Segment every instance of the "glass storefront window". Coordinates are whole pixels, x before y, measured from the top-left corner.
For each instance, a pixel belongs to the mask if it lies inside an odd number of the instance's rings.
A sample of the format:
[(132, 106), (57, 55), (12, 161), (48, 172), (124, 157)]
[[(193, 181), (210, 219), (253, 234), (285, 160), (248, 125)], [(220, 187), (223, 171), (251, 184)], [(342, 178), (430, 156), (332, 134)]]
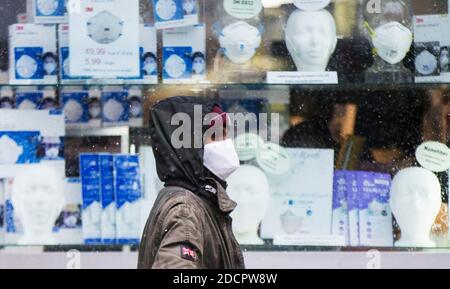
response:
[[(149, 127), (151, 108), (160, 101), (174, 96), (189, 96), (212, 99), (231, 115), (245, 117), (244, 129), (233, 135), (241, 166), (228, 180), (228, 193), (239, 205), (233, 214), (235, 235), (247, 255), (255, 252), (358, 251), (373, 248), (389, 252), (450, 249), (448, 202), (450, 162), (450, 21), (448, 1), (353, 0), (309, 1), (111, 0), (108, 5), (89, 0), (3, 0), (0, 9), (0, 243), (3, 249), (37, 246), (53, 252), (82, 251), (116, 252), (131, 247), (132, 254), (137, 250), (145, 223), (163, 182), (158, 178)], [(263, 258), (264, 267), (271, 268), (273, 261)], [(6, 258), (2, 261), (0, 252), (0, 266), (8, 267)]]

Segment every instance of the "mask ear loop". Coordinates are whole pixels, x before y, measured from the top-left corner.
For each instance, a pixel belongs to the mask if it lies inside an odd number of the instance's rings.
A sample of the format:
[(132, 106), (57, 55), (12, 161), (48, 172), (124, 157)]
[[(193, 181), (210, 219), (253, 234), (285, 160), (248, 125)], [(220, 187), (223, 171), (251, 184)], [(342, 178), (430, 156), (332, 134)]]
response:
[[(367, 30), (372, 40), (373, 41), (376, 36), (376, 32), (375, 31), (370, 25), (368, 22), (369, 21), (364, 21), (364, 26)], [(377, 48), (373, 47), (372, 51), (372, 55), (375, 56), (379, 55), (378, 54), (378, 52)]]

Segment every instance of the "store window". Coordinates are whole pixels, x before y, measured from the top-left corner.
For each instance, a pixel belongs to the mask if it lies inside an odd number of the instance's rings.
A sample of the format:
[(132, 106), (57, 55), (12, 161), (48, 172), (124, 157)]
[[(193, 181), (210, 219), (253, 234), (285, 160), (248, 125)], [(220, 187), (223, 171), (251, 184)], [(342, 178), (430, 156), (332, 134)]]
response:
[[(234, 139), (242, 166), (228, 179), (228, 194), (237, 201), (233, 231), (245, 252), (359, 251), (370, 247), (384, 251), (399, 251), (449, 247), (448, 204), (450, 159), (450, 22), (448, 1), (355, 0), (311, 1), (255, 0), (251, 1), (205, 0), (111, 0), (109, 4), (88, 0), (3, 0), (0, 9), (0, 244), (4, 249), (28, 246), (64, 253), (70, 250), (108, 252), (131, 248), (130, 260), (134, 260), (145, 223), (162, 184), (158, 177), (149, 129), (150, 110), (158, 101), (176, 96), (192, 96), (215, 100), (227, 113), (248, 116), (244, 131)], [(267, 268), (274, 266), (270, 258), (261, 258)], [(8, 260), (0, 254), (0, 266), (8, 267)]]

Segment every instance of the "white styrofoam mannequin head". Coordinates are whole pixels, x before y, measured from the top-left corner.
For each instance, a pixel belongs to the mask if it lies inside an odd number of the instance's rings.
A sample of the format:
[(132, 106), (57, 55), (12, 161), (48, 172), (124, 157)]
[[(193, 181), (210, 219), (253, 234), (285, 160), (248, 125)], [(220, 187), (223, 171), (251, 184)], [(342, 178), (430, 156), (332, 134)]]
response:
[(55, 222), (64, 207), (65, 203), (63, 191), (63, 174), (59, 173), (54, 167), (47, 165), (33, 165), (22, 168), (14, 179), (11, 200), (15, 211), (22, 224), (24, 230), (23, 235), (19, 240), (19, 245), (52, 245), (57, 243), (52, 233)]
[(233, 230), (240, 244), (256, 245), (265, 243), (258, 237), (258, 229), (261, 222), (265, 216), (269, 204), (270, 194), (270, 187), (266, 175), (259, 169), (253, 166), (243, 165), (227, 179), (228, 185), (228, 190), (230, 197), (238, 203), (236, 210), (232, 213), (233, 221)]
[(441, 188), (439, 180), (434, 173), (422, 168), (415, 167), (405, 169), (399, 172), (395, 177), (392, 184), (390, 204), (394, 215), (400, 227), (402, 233), (401, 238), (395, 245), (399, 247), (432, 247), (436, 245), (430, 238), (431, 229), (441, 208)]
[(337, 30), (335, 21), (332, 15), (327, 10), (309, 11), (304, 11), (296, 9), (290, 16), (287, 22), (285, 30), (285, 39), (287, 47), (294, 61), (298, 71), (325, 71), (331, 56), (335, 50), (337, 43)]
[(262, 4), (264, 8), (277, 8), (281, 7), (281, 6), (286, 4), (290, 4), (294, 3), (294, 0), (262, 0)]

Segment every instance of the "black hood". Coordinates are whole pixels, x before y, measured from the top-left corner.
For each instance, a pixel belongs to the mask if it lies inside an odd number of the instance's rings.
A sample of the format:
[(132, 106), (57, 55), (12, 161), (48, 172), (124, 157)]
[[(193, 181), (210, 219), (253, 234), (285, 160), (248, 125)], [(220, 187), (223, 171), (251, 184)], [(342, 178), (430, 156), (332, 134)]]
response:
[[(183, 187), (197, 193), (205, 184), (205, 178), (212, 177), (217, 180), (203, 165), (203, 156), (204, 152), (203, 139), (203, 135), (209, 127), (202, 125), (206, 115), (211, 112), (215, 104), (212, 100), (199, 97), (171, 97), (158, 103), (151, 109), (150, 124), (150, 129), (154, 154), (156, 160), (158, 176), (167, 186), (173, 185)], [(175, 126), (171, 124), (173, 116), (178, 113), (182, 113), (189, 116), (191, 129), (190, 131), (191, 143), (191, 148), (174, 148), (171, 140), (173, 136), (181, 126), (186, 124), (176, 122)], [(194, 121), (194, 111), (195, 106), (201, 107), (201, 118)], [(193, 148), (195, 137), (197, 142), (201, 144), (201, 148)]]

